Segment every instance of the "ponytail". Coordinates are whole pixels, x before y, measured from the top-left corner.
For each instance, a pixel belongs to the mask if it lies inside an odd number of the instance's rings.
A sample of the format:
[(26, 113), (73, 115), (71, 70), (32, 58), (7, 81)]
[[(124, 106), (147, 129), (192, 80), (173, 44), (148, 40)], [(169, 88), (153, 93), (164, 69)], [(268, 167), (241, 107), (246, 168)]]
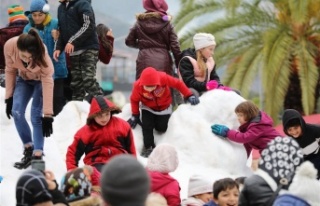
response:
[(19, 50), (27, 52), (31, 54), (32, 56), (32, 61), (31, 68), (34, 68), (36, 65), (42, 67), (48, 67), (48, 65), (46, 61), (45, 60), (45, 48), (43, 43), (40, 37), (35, 29), (30, 29), (28, 33), (26, 34), (21, 34), (18, 39), (17, 45)]

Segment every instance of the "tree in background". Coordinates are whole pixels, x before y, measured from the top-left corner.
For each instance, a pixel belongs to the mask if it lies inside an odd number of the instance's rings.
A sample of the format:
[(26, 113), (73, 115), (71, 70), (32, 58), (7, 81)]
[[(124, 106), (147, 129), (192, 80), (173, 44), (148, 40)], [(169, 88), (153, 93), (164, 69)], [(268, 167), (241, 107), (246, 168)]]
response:
[(211, 18), (212, 20), (204, 24), (200, 24), (187, 32), (183, 32), (180, 38), (181, 48), (191, 47), (193, 35), (198, 32), (206, 32), (214, 34), (217, 40), (217, 47), (215, 53), (215, 58), (219, 67), (225, 66), (227, 68), (224, 83), (230, 87), (239, 89), (244, 97), (248, 97), (253, 82), (259, 73), (261, 74), (264, 100), (264, 109), (276, 122), (280, 113), (284, 108), (293, 108), (305, 115), (314, 113), (319, 100), (320, 80), (320, 32), (320, 0), (254, 0), (250, 1), (238, 0), (205, 0), (201, 1), (189, 0), (181, 0), (181, 9), (175, 19), (176, 31), (182, 31), (193, 18)]

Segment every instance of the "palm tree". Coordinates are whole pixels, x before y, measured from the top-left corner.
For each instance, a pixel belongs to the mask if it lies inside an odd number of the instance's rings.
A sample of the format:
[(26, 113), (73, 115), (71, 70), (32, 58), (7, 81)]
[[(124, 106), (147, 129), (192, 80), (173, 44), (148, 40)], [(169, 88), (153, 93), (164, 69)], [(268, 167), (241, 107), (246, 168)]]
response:
[(182, 8), (175, 18), (176, 31), (182, 30), (194, 17), (203, 16), (223, 11), (223, 17), (215, 18), (208, 23), (196, 27), (182, 34), (180, 41), (182, 48), (190, 47), (192, 43), (192, 36), (198, 32), (206, 32), (214, 34), (217, 40), (217, 46), (215, 57), (219, 67), (226, 66), (225, 84), (240, 90), (244, 97), (248, 98), (251, 86), (257, 75), (261, 72), (264, 98), (264, 110), (272, 116), (274, 120), (278, 119), (279, 114), (283, 108), (294, 108), (306, 115), (314, 112), (319, 99), (320, 77), (320, 32), (320, 0), (254, 0), (250, 1), (232, 0), (205, 0), (200, 4), (193, 0), (181, 0)]

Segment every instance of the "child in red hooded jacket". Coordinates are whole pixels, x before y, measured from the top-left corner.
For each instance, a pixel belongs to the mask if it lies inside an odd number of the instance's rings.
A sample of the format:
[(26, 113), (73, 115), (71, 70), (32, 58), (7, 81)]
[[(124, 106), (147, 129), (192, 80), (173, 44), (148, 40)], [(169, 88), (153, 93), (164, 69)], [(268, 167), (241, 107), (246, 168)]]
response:
[(115, 156), (115, 155), (127, 153), (136, 156), (135, 146), (131, 129), (129, 124), (125, 121), (112, 115), (121, 112), (121, 110), (111, 102), (102, 96), (97, 96), (92, 99), (91, 103), (90, 112), (87, 119), (87, 124), (78, 130), (74, 137), (74, 141), (68, 148), (66, 156), (66, 164), (68, 170), (78, 167), (78, 162), (85, 152), (85, 156), (83, 160), (86, 165), (90, 165), (96, 168), (100, 172), (103, 165), (109, 161), (111, 157)]
[[(192, 94), (192, 93), (182, 81), (169, 75), (164, 72), (158, 71), (154, 68), (148, 67), (141, 72), (141, 77), (134, 83), (132, 93), (130, 99), (131, 102), (132, 116), (128, 121), (133, 129), (139, 123), (142, 127), (144, 145), (144, 149), (140, 156), (148, 157), (155, 147), (154, 140), (153, 129), (164, 133), (167, 129), (170, 116), (172, 112), (172, 99), (170, 89), (171, 87), (180, 91), (183, 95), (183, 96), (188, 98), (187, 101), (194, 105), (199, 104), (199, 98)], [(140, 107), (141, 111), (142, 125), (140, 119), (139, 103), (141, 103)]]

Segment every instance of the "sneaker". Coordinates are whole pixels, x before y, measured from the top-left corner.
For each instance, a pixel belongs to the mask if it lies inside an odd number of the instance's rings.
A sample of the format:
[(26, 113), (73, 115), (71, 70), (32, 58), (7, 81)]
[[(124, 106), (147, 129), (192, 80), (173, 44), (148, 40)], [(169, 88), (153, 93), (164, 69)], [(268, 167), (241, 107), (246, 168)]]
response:
[(148, 158), (151, 153), (152, 153), (153, 149), (152, 145), (151, 147), (147, 148), (148, 149), (144, 148), (141, 154), (142, 157)]

